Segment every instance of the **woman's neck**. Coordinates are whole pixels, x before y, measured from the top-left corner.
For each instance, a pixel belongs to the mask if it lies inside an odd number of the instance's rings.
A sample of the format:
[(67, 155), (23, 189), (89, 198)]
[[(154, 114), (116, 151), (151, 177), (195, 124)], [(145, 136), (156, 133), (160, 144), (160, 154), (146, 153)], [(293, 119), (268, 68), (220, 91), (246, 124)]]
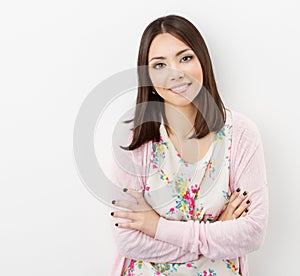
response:
[(165, 111), (166, 117), (168, 121), (168, 125), (171, 129), (174, 134), (180, 138), (185, 139), (190, 136), (193, 132), (193, 128), (197, 112), (197, 111), (196, 107), (192, 104), (185, 106), (176, 106), (168, 104), (165, 104)]

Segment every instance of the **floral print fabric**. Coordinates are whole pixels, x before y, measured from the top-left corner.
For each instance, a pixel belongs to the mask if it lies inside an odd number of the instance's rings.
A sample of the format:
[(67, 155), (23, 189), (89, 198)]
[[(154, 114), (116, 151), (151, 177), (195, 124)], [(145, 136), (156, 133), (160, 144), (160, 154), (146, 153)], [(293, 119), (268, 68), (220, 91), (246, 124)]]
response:
[[(223, 127), (215, 136), (207, 153), (200, 161), (193, 163), (188, 163), (183, 160), (177, 151), (169, 138), (163, 122), (160, 127), (160, 141), (153, 144), (153, 149), (150, 164), (150, 173), (145, 186), (145, 198), (155, 211), (162, 216), (171, 220), (179, 220), (183, 221), (192, 220), (202, 221), (208, 223), (216, 221), (225, 208), (230, 199), (229, 180), (230, 156), (232, 133), (232, 124), (230, 111), (226, 109), (226, 121)], [(239, 265), (238, 258), (234, 259), (211, 260), (201, 255), (198, 260), (185, 263), (151, 263), (132, 259), (123, 276), (137, 276), (141, 275), (145, 276), (162, 275), (178, 276), (182, 275), (199, 276), (216, 276), (239, 275)]]

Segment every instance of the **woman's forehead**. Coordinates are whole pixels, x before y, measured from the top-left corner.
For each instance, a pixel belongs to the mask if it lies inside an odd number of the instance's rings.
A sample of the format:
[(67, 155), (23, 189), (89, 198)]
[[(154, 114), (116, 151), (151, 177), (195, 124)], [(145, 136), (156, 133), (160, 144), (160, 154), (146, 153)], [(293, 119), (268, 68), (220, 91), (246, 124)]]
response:
[(163, 33), (158, 35), (153, 39), (149, 49), (149, 55), (148, 53), (149, 60), (154, 57), (164, 57), (168, 56), (175, 55), (180, 51), (184, 49), (191, 49), (188, 45), (171, 34), (167, 33)]

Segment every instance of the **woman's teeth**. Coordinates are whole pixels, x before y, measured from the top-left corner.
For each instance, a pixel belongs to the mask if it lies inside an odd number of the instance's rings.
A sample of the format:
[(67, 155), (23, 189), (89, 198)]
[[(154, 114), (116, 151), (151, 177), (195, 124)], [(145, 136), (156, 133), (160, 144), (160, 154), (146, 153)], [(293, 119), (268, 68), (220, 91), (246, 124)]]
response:
[(175, 92), (179, 92), (178, 93), (185, 91), (188, 87), (190, 85), (186, 84), (183, 85), (169, 89)]

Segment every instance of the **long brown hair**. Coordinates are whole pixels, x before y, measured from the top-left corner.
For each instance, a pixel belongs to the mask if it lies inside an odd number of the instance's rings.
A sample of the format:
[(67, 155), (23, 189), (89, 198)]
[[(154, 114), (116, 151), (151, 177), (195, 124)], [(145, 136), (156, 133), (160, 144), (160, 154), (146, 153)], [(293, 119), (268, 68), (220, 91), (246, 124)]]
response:
[[(163, 100), (157, 93), (151, 93), (154, 89), (150, 79), (148, 70), (143, 70), (144, 66), (148, 66), (148, 54), (151, 43), (158, 34), (169, 33), (186, 44), (192, 49), (199, 60), (203, 71), (203, 84), (200, 91), (192, 103), (197, 107), (197, 113), (194, 124), (195, 134), (188, 138), (201, 138), (207, 135), (211, 131), (218, 131), (223, 127), (226, 120), (226, 116), (225, 107), (218, 92), (213, 72), (211, 61), (207, 47), (202, 36), (196, 27), (189, 21), (183, 17), (176, 15), (168, 15), (157, 19), (150, 23), (143, 32), (140, 43), (137, 63), (138, 69), (138, 90), (136, 104), (135, 114), (133, 119), (125, 121), (125, 123), (133, 122), (133, 137), (131, 143), (128, 147), (122, 147), (123, 149), (134, 150), (150, 140), (158, 142), (160, 137), (159, 129), (161, 122), (161, 116), (167, 124)], [(149, 104), (154, 101), (158, 104)], [(143, 85), (146, 83), (150, 85)]]

